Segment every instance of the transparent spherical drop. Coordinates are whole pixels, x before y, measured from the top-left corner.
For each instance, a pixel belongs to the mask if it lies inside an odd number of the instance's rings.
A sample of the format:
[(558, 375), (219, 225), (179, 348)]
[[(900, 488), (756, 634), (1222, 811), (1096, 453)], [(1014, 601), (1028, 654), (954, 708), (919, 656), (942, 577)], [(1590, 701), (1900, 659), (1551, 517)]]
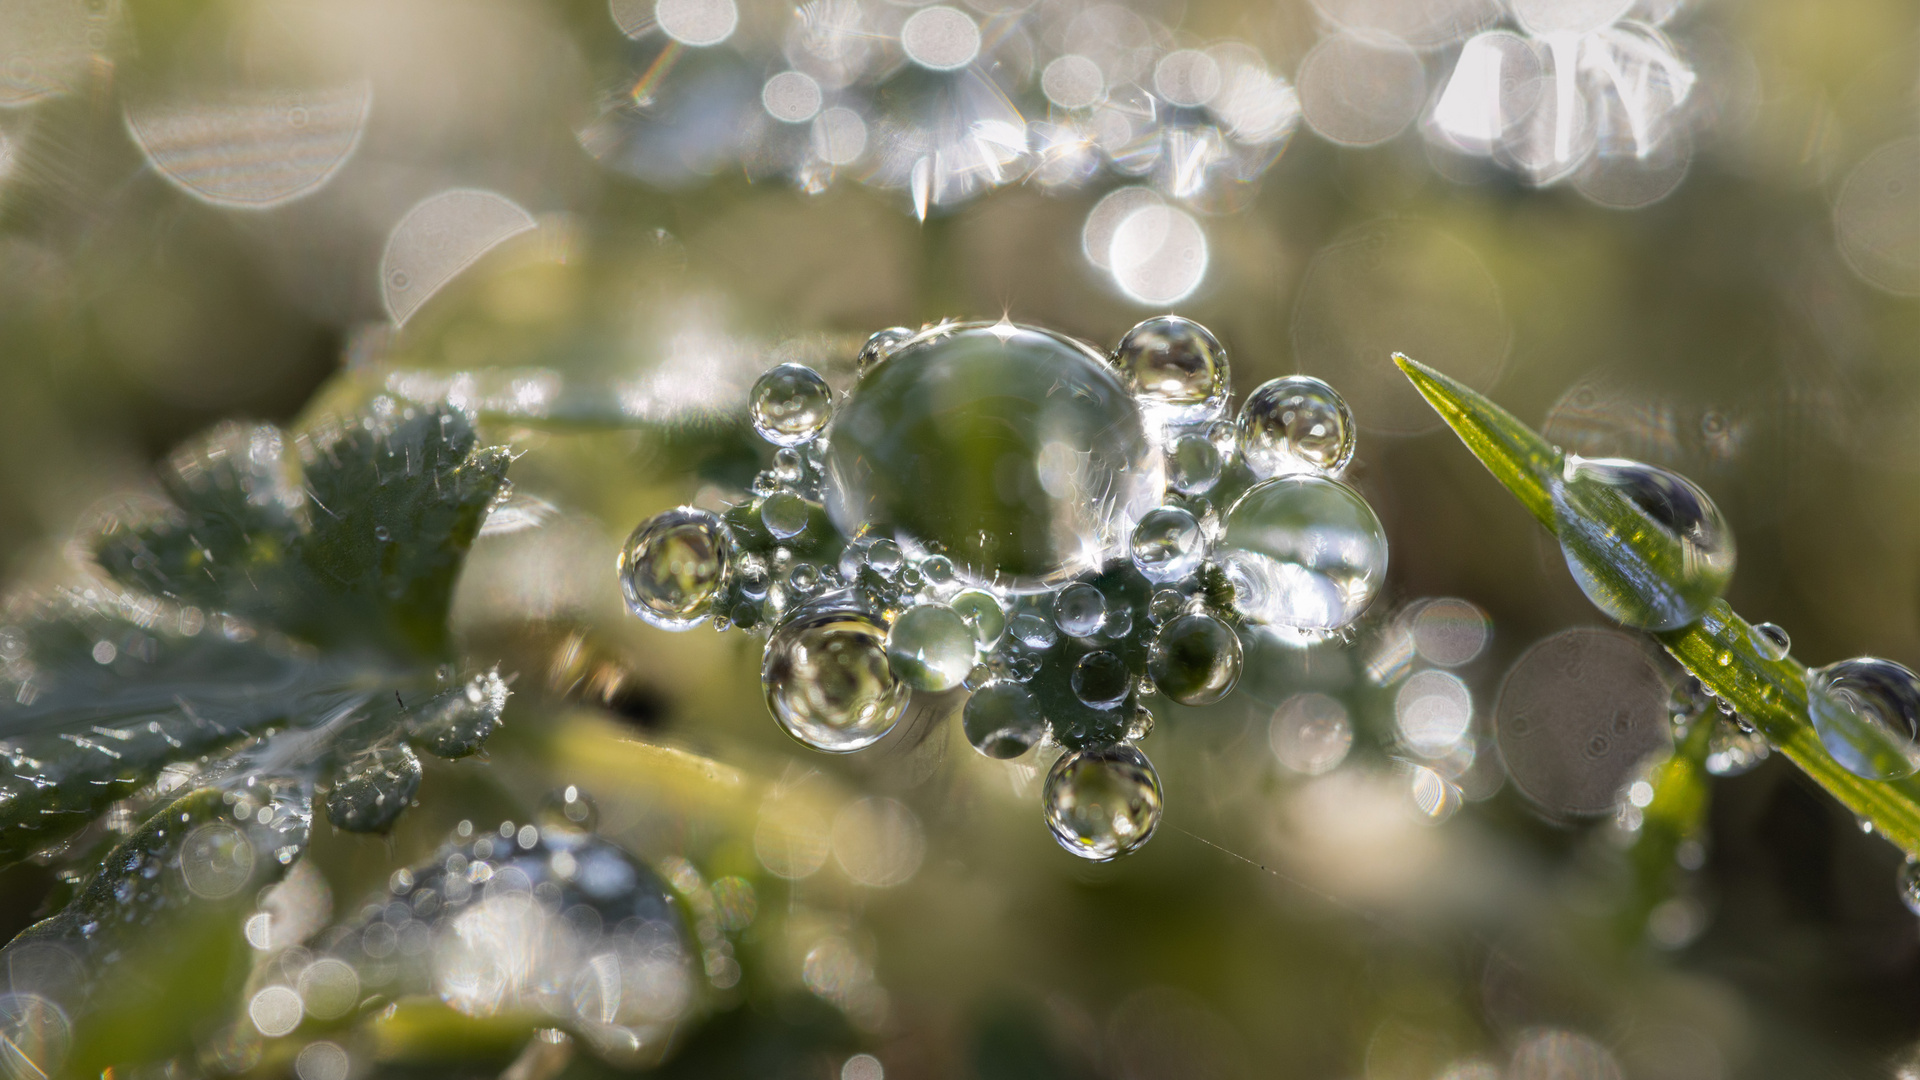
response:
[(1193, 613), (1174, 619), (1160, 630), (1149, 652), (1148, 673), (1157, 688), (1175, 702), (1191, 706), (1207, 705), (1218, 701), (1232, 691), (1240, 676), (1243, 664), (1243, 650), (1237, 634), (1221, 620), (1203, 613)]
[(1058, 843), (1069, 852), (1092, 861), (1105, 862), (1135, 850), (1152, 836), (1162, 813), (1162, 791), (1156, 770), (1144, 754), (1131, 745), (1124, 744), (1074, 751), (1059, 758), (1048, 773), (1042, 797), (1045, 821)]
[(1081, 657), (1076, 663), (1070, 679), (1075, 696), (1084, 704), (1095, 709), (1109, 709), (1121, 703), (1132, 688), (1132, 676), (1124, 661), (1112, 651), (1097, 650)]
[(981, 648), (988, 650), (998, 643), (1007, 626), (1006, 615), (998, 600), (991, 593), (977, 589), (966, 589), (954, 594), (949, 604), (970, 626)]
[(1920, 916), (1920, 863), (1909, 857), (1898, 870), (1896, 877), (1896, 885), (1900, 899), (1910, 912)]
[(1033, 592), (1098, 567), (1123, 538), (1123, 525), (1153, 507), (1165, 485), (1160, 453), (1148, 438), (1139, 407), (1100, 357), (1085, 345), (1046, 331), (1003, 324), (937, 328), (902, 344), (882, 363), (865, 372), (838, 411), (827, 453), (828, 511), (846, 536), (867, 528), (919, 548), (940, 550), (972, 576), (1021, 592)]
[(1167, 475), (1169, 488), (1178, 493), (1195, 496), (1203, 495), (1217, 485), (1225, 466), (1219, 449), (1207, 435), (1199, 432), (1189, 432), (1174, 439), (1167, 452)]
[(949, 606), (940, 604), (925, 604), (907, 609), (896, 618), (887, 634), (887, 656), (895, 677), (917, 691), (940, 692), (959, 686), (974, 665), (976, 658), (976, 639), (972, 629), (962, 616)]
[(911, 698), (911, 688), (894, 676), (887, 658), (884, 629), (869, 616), (852, 610), (801, 614), (780, 627), (768, 641), (763, 657), (762, 680), (770, 710), (783, 729), (799, 741), (815, 749), (835, 753), (853, 752), (877, 742), (892, 728)]
[(1009, 623), (1009, 629), (1017, 639), (1031, 649), (1044, 650), (1051, 647), (1057, 640), (1057, 632), (1050, 620), (1031, 612), (1025, 612), (1015, 616)]
[(880, 330), (871, 335), (863, 345), (856, 357), (856, 368), (863, 373), (869, 368), (882, 362), (900, 345), (914, 337), (916, 333), (909, 328), (896, 326)]
[(1297, 375), (1270, 380), (1255, 389), (1243, 404), (1237, 422), (1238, 448), (1248, 467), (1256, 476), (1269, 477), (1305, 472), (1339, 473), (1349, 463), (1355, 450), (1356, 434), (1352, 414), (1343, 398), (1328, 384), (1311, 376)]
[(1195, 322), (1176, 316), (1159, 316), (1142, 321), (1123, 336), (1112, 357), (1129, 391), (1168, 422), (1189, 422), (1214, 418), (1223, 411), (1231, 391), (1230, 370), (1226, 352), (1210, 332)]
[(597, 828), (599, 817), (597, 806), (592, 798), (576, 786), (570, 785), (550, 793), (543, 801), (539, 811), (539, 818), (542, 825), (554, 828), (584, 832), (592, 832)]
[(1197, 571), (1206, 556), (1206, 540), (1201, 526), (1193, 514), (1184, 509), (1163, 506), (1149, 512), (1141, 518), (1133, 533), (1130, 548), (1131, 562), (1150, 581), (1165, 583), (1182, 579)]
[(991, 681), (974, 691), (963, 710), (962, 725), (969, 743), (986, 757), (1009, 760), (1024, 754), (1046, 734), (1047, 721), (1032, 691), (1016, 681)]
[(1866, 779), (1883, 781), (1902, 778), (1920, 771), (1920, 676), (1902, 665), (1887, 660), (1869, 657), (1842, 661), (1808, 673), (1809, 710), (1815, 729), (1828, 752), (1847, 770)]
[(903, 566), (904, 556), (898, 544), (890, 540), (881, 539), (873, 542), (867, 549), (866, 558), (867, 564), (884, 578), (893, 578)]
[(1388, 561), (1387, 538), (1377, 517), (1361, 495), (1336, 480), (1313, 474), (1297, 474), (1263, 481), (1246, 491), (1226, 514), (1219, 561), (1234, 589), (1233, 607), (1245, 618), (1265, 624), (1319, 630), (1339, 629), (1353, 622), (1372, 601), (1385, 577)]
[(628, 608), (652, 625), (669, 630), (684, 630), (696, 626), (709, 612), (711, 603), (726, 581), (732, 553), (727, 528), (716, 514), (690, 507), (681, 507), (661, 513), (642, 523), (629, 537), (618, 558), (618, 575)]
[(1073, 637), (1088, 637), (1100, 630), (1107, 615), (1105, 599), (1099, 590), (1090, 584), (1079, 582), (1067, 586), (1055, 594), (1053, 603), (1054, 621), (1062, 632)]
[(1757, 651), (1766, 659), (1776, 661), (1784, 659), (1791, 651), (1791, 637), (1785, 629), (1771, 622), (1764, 622), (1753, 626), (1752, 643)]
[(809, 517), (809, 507), (805, 499), (795, 493), (782, 491), (768, 495), (761, 501), (760, 510), (761, 521), (771, 535), (778, 539), (788, 539), (798, 535), (805, 530)]
[(1697, 620), (1729, 584), (1736, 564), (1733, 533), (1708, 495), (1685, 478), (1664, 469), (1623, 459), (1585, 459), (1569, 454), (1561, 479), (1552, 486), (1557, 530), (1567, 565), (1584, 593), (1605, 614), (1626, 625), (1649, 630), (1673, 630)]
[(795, 446), (811, 441), (826, 427), (833, 414), (832, 393), (824, 380), (812, 369), (801, 364), (784, 363), (763, 374), (755, 383), (751, 392), (751, 412), (754, 428), (762, 438), (778, 446)]

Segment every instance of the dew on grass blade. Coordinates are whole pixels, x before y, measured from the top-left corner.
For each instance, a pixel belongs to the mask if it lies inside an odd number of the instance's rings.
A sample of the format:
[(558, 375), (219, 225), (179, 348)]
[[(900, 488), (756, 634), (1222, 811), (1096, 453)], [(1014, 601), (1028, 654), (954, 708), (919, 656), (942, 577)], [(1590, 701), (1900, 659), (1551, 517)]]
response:
[(1692, 482), (1668, 470), (1624, 459), (1587, 459), (1569, 454), (1562, 476), (1552, 485), (1556, 525), (1566, 563), (1583, 592), (1605, 614), (1626, 625), (1647, 630), (1673, 630), (1697, 620), (1730, 583), (1736, 560), (1733, 532), (1709, 496)]
[(1809, 710), (1815, 729), (1828, 752), (1847, 770), (1866, 779), (1884, 781), (1910, 776), (1920, 769), (1920, 676), (1902, 665), (1879, 658), (1866, 657), (1842, 661), (1810, 672), (1808, 682)]

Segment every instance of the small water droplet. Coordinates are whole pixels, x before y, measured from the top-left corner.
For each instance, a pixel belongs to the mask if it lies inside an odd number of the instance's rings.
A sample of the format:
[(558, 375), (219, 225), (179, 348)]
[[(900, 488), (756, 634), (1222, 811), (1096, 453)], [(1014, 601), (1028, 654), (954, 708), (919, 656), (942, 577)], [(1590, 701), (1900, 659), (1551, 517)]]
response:
[(1097, 632), (1107, 616), (1105, 599), (1098, 589), (1082, 581), (1066, 586), (1055, 594), (1053, 603), (1054, 621), (1063, 633), (1075, 637), (1088, 637)]
[(1791, 651), (1791, 640), (1787, 630), (1769, 621), (1754, 625), (1751, 640), (1756, 650), (1765, 658), (1772, 661), (1783, 660)]
[(1716, 655), (1716, 662), (1719, 666), (1726, 667), (1731, 665), (1733, 658), (1733, 654), (1729, 651), (1724, 650)]
[(989, 650), (998, 643), (1007, 626), (1005, 613), (999, 602), (991, 593), (977, 589), (967, 589), (955, 594), (949, 604), (969, 625), (982, 649)]
[(1920, 768), (1920, 677), (1904, 666), (1880, 658), (1859, 658), (1839, 662), (1808, 673), (1809, 709), (1814, 726), (1825, 748), (1843, 767), (1862, 778), (1885, 781), (1910, 776)]
[(891, 730), (910, 699), (911, 689), (893, 675), (887, 659), (884, 629), (867, 615), (849, 610), (804, 614), (782, 625), (768, 641), (763, 657), (762, 680), (770, 710), (783, 729), (803, 744), (831, 753), (852, 752), (873, 744)]
[(1046, 720), (1032, 692), (1019, 682), (991, 681), (975, 690), (963, 710), (962, 723), (968, 741), (978, 751), (989, 758), (1008, 759), (1023, 755), (1046, 734)]
[(1015, 616), (1008, 625), (1015, 638), (1032, 649), (1041, 651), (1049, 648), (1057, 641), (1057, 633), (1052, 623), (1040, 615), (1030, 612), (1024, 612)]
[(792, 492), (780, 491), (763, 497), (759, 512), (762, 523), (776, 539), (784, 540), (797, 536), (807, 528), (811, 507), (805, 499)]
[[(1626, 625), (1649, 630), (1674, 630), (1698, 619), (1725, 590), (1736, 566), (1733, 532), (1706, 493), (1679, 474), (1642, 463), (1620, 459), (1583, 459), (1569, 454), (1562, 478), (1554, 484), (1553, 497), (1558, 531), (1566, 563), (1583, 592), (1604, 613)], [(1624, 518), (1634, 523), (1630, 536), (1602, 523)]]
[(1237, 634), (1222, 621), (1210, 615), (1196, 613), (1181, 616), (1167, 623), (1156, 637), (1149, 653), (1148, 671), (1155, 685), (1175, 702), (1190, 706), (1208, 705), (1218, 701), (1232, 691), (1240, 676), (1243, 663), (1243, 650)]
[(1249, 620), (1271, 625), (1324, 630), (1339, 629), (1353, 622), (1371, 602), (1384, 579), (1389, 559), (1385, 529), (1363, 497), (1339, 481), (1313, 474), (1296, 474), (1263, 481), (1243, 493), (1226, 515), (1220, 563), (1234, 589), (1233, 607)]
[(1149, 580), (1162, 583), (1175, 581), (1190, 576), (1198, 569), (1206, 554), (1206, 540), (1201, 525), (1192, 513), (1178, 507), (1164, 506), (1152, 510), (1142, 517), (1132, 536), (1130, 553), (1133, 564)]
[(1186, 597), (1174, 589), (1162, 589), (1155, 592), (1149, 601), (1148, 612), (1149, 622), (1159, 625), (1177, 617), (1185, 611), (1188, 603)]
[(1135, 850), (1152, 836), (1162, 813), (1162, 791), (1157, 773), (1149, 760), (1134, 746), (1124, 744), (1076, 751), (1063, 755), (1050, 769), (1043, 792), (1043, 810), (1048, 827), (1063, 848), (1090, 861), (1106, 862)]
[(873, 542), (867, 549), (866, 558), (867, 564), (884, 578), (892, 579), (902, 566), (903, 556), (899, 545), (891, 540), (881, 539)]
[(1097, 650), (1081, 657), (1074, 667), (1071, 677), (1071, 684), (1076, 697), (1089, 707), (1100, 709), (1112, 708), (1124, 700), (1131, 689), (1132, 677), (1125, 664), (1116, 654), (1107, 650)]
[(800, 451), (792, 447), (782, 447), (775, 452), (773, 471), (775, 478), (784, 483), (791, 484), (796, 483), (804, 477), (803, 459)]
[(1224, 408), (1230, 393), (1230, 369), (1226, 352), (1210, 332), (1198, 324), (1177, 316), (1158, 316), (1139, 323), (1123, 337), (1112, 357), (1128, 390), (1146, 407), (1175, 423), (1216, 418)]
[(899, 346), (914, 336), (914, 330), (898, 326), (880, 330), (869, 337), (856, 356), (857, 369), (863, 374), (872, 367), (884, 361)]
[(717, 515), (691, 507), (681, 507), (655, 516), (636, 528), (620, 554), (618, 572), (628, 608), (654, 626), (670, 630), (684, 630), (696, 626), (708, 613), (713, 599), (726, 580), (732, 549), (725, 526)]
[(918, 564), (918, 570), (926, 584), (936, 589), (943, 589), (954, 581), (955, 573), (951, 560), (941, 555), (930, 555)]
[(1152, 733), (1154, 726), (1154, 716), (1151, 710), (1144, 705), (1136, 705), (1134, 715), (1126, 733), (1126, 737), (1129, 742), (1137, 742), (1146, 738)]
[(751, 411), (754, 428), (762, 438), (778, 446), (793, 447), (813, 440), (827, 425), (833, 413), (831, 390), (817, 372), (801, 364), (784, 363), (763, 374), (755, 384), (751, 394)]
[(1204, 433), (1189, 432), (1174, 439), (1167, 452), (1167, 472), (1169, 489), (1181, 494), (1195, 496), (1203, 495), (1214, 488), (1220, 479), (1224, 465), (1219, 449)]
[(1344, 469), (1353, 456), (1356, 443), (1354, 419), (1344, 399), (1325, 382), (1308, 376), (1298, 375), (1271, 380), (1256, 388), (1244, 402), (1237, 421), (1238, 449), (1248, 468), (1261, 478), (1308, 472), (1335, 474)]
[(907, 609), (895, 620), (886, 638), (887, 657), (894, 676), (915, 690), (941, 692), (959, 686), (975, 664), (976, 640), (971, 627), (953, 608), (942, 604), (925, 604)]

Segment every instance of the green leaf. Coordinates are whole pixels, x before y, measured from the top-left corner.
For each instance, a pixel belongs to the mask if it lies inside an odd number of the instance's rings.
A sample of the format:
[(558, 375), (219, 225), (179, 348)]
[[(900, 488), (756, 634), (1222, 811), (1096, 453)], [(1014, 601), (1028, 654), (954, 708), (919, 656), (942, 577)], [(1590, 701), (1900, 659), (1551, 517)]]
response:
[[(1770, 661), (1755, 645), (1755, 630), (1722, 600), (1715, 601), (1700, 620), (1683, 628), (1652, 635), (1672, 656), (1762, 732), (1771, 743), (1851, 811), (1909, 854), (1920, 855), (1920, 782), (1912, 778), (1889, 782), (1869, 781), (1845, 770), (1823, 747), (1809, 720), (1805, 665), (1790, 656)], [(1424, 397), (1487, 468), (1551, 531), (1556, 527), (1551, 490), (1564, 457), (1561, 451), (1477, 391), (1398, 353), (1394, 359)], [(1596, 521), (1633, 543), (1634, 521)], [(1642, 551), (1633, 555), (1650, 565), (1659, 563), (1658, 552)], [(1624, 575), (1630, 567), (1615, 567)]]

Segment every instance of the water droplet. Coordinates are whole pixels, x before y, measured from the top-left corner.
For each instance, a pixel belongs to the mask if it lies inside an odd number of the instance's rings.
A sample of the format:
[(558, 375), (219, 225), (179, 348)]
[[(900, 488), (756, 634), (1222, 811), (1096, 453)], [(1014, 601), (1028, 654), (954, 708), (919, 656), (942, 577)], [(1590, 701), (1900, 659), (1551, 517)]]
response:
[(1143, 704), (1136, 704), (1133, 717), (1127, 729), (1126, 738), (1128, 742), (1137, 742), (1146, 738), (1152, 733), (1154, 726), (1154, 716), (1151, 710)]
[(932, 555), (922, 560), (918, 565), (918, 569), (925, 582), (936, 589), (942, 589), (953, 582), (955, 574), (951, 560), (942, 555)]
[(888, 664), (884, 629), (867, 615), (849, 610), (804, 614), (782, 625), (769, 640), (763, 657), (762, 678), (770, 710), (783, 729), (799, 741), (818, 750), (835, 753), (852, 752), (873, 744), (890, 731), (909, 701), (911, 689), (894, 676)]
[(337, 828), (352, 832), (385, 832), (412, 802), (417, 793), (422, 774), (420, 762), (413, 750), (403, 745), (364, 750), (345, 764), (336, 776), (326, 801), (327, 817)]
[(1168, 485), (1170, 489), (1182, 494), (1197, 496), (1210, 491), (1218, 482), (1225, 465), (1217, 445), (1205, 433), (1189, 432), (1178, 436), (1168, 449), (1167, 460)]
[(1083, 581), (1066, 586), (1055, 595), (1053, 605), (1055, 623), (1062, 632), (1074, 637), (1089, 637), (1100, 629), (1106, 615), (1105, 599), (1098, 589)]
[[(1673, 630), (1697, 620), (1725, 590), (1735, 569), (1733, 532), (1707, 494), (1685, 478), (1663, 469), (1624, 459), (1583, 459), (1569, 454), (1563, 477), (1553, 488), (1556, 521), (1564, 557), (1577, 583), (1596, 607), (1623, 624), (1649, 630)], [(1631, 520), (1630, 532), (1623, 533), (1603, 521)]]
[(1126, 332), (1112, 357), (1128, 390), (1166, 422), (1189, 422), (1215, 418), (1224, 410), (1230, 391), (1230, 368), (1225, 350), (1209, 331), (1195, 322), (1172, 315), (1147, 319)]
[(910, 608), (896, 618), (887, 635), (887, 656), (894, 676), (915, 690), (938, 692), (952, 689), (961, 683), (975, 663), (976, 638), (970, 626), (952, 607), (940, 604), (927, 604)]
[(998, 601), (991, 593), (977, 589), (967, 589), (955, 594), (949, 604), (968, 624), (982, 649), (989, 650), (999, 641), (1007, 626), (1005, 613)]
[(391, 531), (387, 526), (381, 525), (375, 527), (374, 532), (376, 539), (383, 543), (391, 540)]
[(592, 832), (598, 827), (599, 813), (594, 800), (577, 786), (569, 785), (549, 794), (543, 802), (540, 811), (540, 820), (544, 826), (580, 832)]
[(1124, 661), (1110, 650), (1097, 650), (1080, 657), (1071, 674), (1071, 684), (1076, 697), (1087, 706), (1098, 709), (1111, 708), (1123, 702), (1132, 686), (1132, 677)]
[(1031, 690), (1017, 682), (992, 681), (974, 691), (963, 710), (962, 723), (966, 737), (973, 747), (988, 758), (1009, 759), (1023, 755), (1046, 734), (1047, 721)]
[(1155, 624), (1160, 624), (1177, 617), (1187, 609), (1187, 599), (1175, 589), (1161, 589), (1154, 593), (1149, 602), (1148, 613), (1149, 621)]
[(1353, 457), (1356, 441), (1354, 418), (1344, 399), (1328, 384), (1311, 376), (1297, 375), (1270, 380), (1255, 389), (1244, 402), (1237, 421), (1238, 448), (1249, 469), (1262, 478), (1306, 472), (1339, 473)]
[(1824, 746), (1837, 762), (1854, 774), (1870, 780), (1891, 780), (1913, 775), (1920, 766), (1920, 677), (1904, 666), (1880, 658), (1859, 658), (1839, 662), (1808, 673), (1809, 708), (1813, 724)]
[(903, 556), (899, 545), (890, 540), (881, 539), (874, 542), (869, 546), (867, 553), (867, 564), (884, 578), (892, 578), (900, 569), (903, 563)]
[(1052, 623), (1043, 617), (1031, 612), (1025, 612), (1015, 616), (1010, 622), (1009, 627), (1015, 637), (1031, 649), (1044, 650), (1051, 647), (1057, 639), (1057, 634)]
[(804, 477), (803, 459), (801, 453), (793, 447), (782, 447), (775, 452), (773, 471), (777, 480), (789, 484), (796, 483)]
[(1708, 752), (1703, 765), (1711, 775), (1725, 777), (1737, 776), (1750, 771), (1764, 761), (1770, 754), (1770, 745), (1760, 733), (1745, 730), (1737, 723), (1723, 716), (1714, 715), (1698, 721), (1715, 724), (1708, 738)]
[(1377, 517), (1362, 496), (1338, 481), (1311, 473), (1264, 480), (1244, 493), (1227, 513), (1220, 562), (1234, 588), (1233, 607), (1248, 619), (1270, 625), (1326, 630), (1347, 626), (1365, 610), (1384, 580), (1388, 559), (1387, 538)]
[(1048, 332), (1004, 324), (965, 325), (915, 337), (863, 375), (838, 412), (828, 452), (829, 512), (845, 536), (869, 528), (931, 551), (935, 546), (971, 574), (1029, 592), (1099, 566), (1121, 537), (1121, 528), (1153, 506), (1164, 486), (1159, 452), (1148, 439), (1140, 409), (1104, 360), (1085, 345)]
[(806, 500), (794, 493), (782, 491), (768, 495), (762, 500), (759, 513), (763, 524), (776, 539), (785, 540), (798, 535), (805, 530), (809, 517), (809, 506)]
[(1162, 792), (1157, 772), (1144, 754), (1129, 744), (1070, 752), (1062, 756), (1049, 771), (1043, 794), (1043, 810), (1048, 827), (1062, 847), (1076, 855), (1094, 861), (1106, 862), (1135, 850), (1150, 838), (1162, 814)]
[(1164, 583), (1184, 579), (1197, 571), (1206, 554), (1206, 540), (1201, 526), (1192, 513), (1177, 507), (1158, 507), (1143, 516), (1133, 532), (1130, 550), (1131, 559), (1135, 567), (1151, 581)]
[(1174, 701), (1184, 705), (1199, 706), (1217, 702), (1231, 692), (1240, 677), (1243, 661), (1243, 650), (1237, 634), (1222, 621), (1210, 615), (1196, 613), (1181, 616), (1166, 624), (1155, 638), (1148, 658), (1148, 672), (1156, 686)]
[(1909, 857), (1898, 870), (1896, 877), (1896, 884), (1901, 901), (1914, 915), (1920, 915), (1920, 863)]
[(620, 555), (618, 571), (627, 607), (652, 625), (669, 630), (686, 630), (696, 625), (708, 614), (712, 601), (726, 579), (732, 549), (723, 521), (711, 512), (682, 506), (655, 516), (642, 524), (632, 533)]
[(857, 369), (863, 373), (873, 366), (882, 362), (899, 346), (916, 335), (909, 328), (896, 326), (878, 331), (868, 338), (856, 356)]
[(765, 440), (779, 446), (797, 446), (813, 439), (826, 427), (833, 413), (832, 394), (824, 380), (811, 368), (799, 364), (784, 363), (763, 374), (755, 383), (751, 392), (751, 415), (755, 430)]
[(1787, 631), (1778, 625), (1770, 622), (1764, 622), (1753, 626), (1752, 643), (1757, 651), (1765, 658), (1772, 661), (1783, 660), (1791, 651), (1791, 640)]

